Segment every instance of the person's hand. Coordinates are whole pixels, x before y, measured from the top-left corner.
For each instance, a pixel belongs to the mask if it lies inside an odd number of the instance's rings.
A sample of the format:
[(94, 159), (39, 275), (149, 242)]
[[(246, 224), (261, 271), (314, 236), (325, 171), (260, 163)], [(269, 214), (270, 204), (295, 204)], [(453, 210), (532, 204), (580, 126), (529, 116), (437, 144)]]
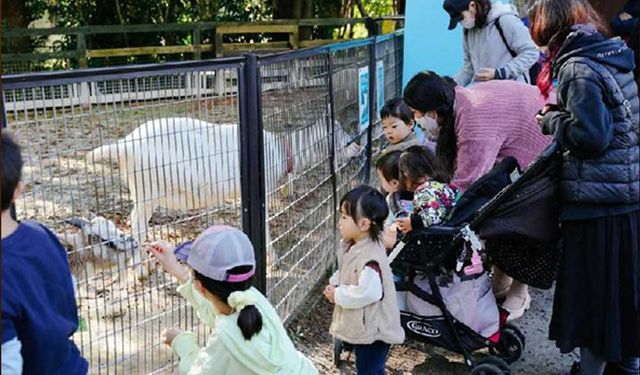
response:
[(354, 142), (355, 143), (353, 143), (346, 147), (346, 151), (345, 152), (347, 159), (350, 159), (359, 155), (362, 149), (360, 145)]
[(487, 81), (495, 79), (496, 70), (491, 68), (482, 68), (476, 73), (475, 77), (475, 81)]
[(412, 228), (411, 223), (411, 218), (409, 217), (405, 217), (401, 218), (397, 218), (396, 221), (397, 226), (400, 231), (405, 234), (409, 232), (411, 232)]
[(182, 283), (188, 279), (188, 274), (178, 261), (174, 252), (174, 246), (165, 241), (157, 241), (145, 245), (145, 250), (153, 256), (159, 264), (161, 264), (165, 271), (177, 278)]
[(626, 21), (632, 19), (633, 17), (632, 15), (626, 12), (622, 12), (619, 16), (619, 19), (623, 21)]
[(535, 118), (535, 119), (539, 126), (542, 126), (543, 119), (546, 113), (557, 108), (557, 106), (549, 104), (547, 104), (540, 110), (536, 113)]
[(174, 328), (170, 328), (165, 330), (162, 332), (162, 342), (167, 345), (171, 347), (172, 343), (176, 336), (182, 332), (180, 329)]
[(335, 291), (336, 287), (332, 285), (327, 285), (325, 288), (323, 293), (324, 295), (331, 304), (335, 304)]

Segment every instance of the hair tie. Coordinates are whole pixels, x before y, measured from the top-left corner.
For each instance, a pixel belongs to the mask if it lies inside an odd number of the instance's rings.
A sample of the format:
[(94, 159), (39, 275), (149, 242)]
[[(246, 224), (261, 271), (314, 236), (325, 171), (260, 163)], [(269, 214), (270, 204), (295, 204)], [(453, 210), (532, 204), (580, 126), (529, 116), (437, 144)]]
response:
[(244, 291), (238, 291), (232, 292), (229, 296), (227, 300), (230, 307), (235, 311), (239, 312), (243, 309), (248, 306), (254, 305), (256, 302), (256, 298), (251, 292), (250, 294), (249, 289)]

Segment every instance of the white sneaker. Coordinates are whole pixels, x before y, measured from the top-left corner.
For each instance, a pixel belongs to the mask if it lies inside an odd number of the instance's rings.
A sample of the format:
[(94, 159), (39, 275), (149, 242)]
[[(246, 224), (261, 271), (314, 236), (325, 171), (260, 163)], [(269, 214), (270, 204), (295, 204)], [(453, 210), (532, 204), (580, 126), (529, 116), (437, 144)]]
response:
[(507, 322), (509, 322), (520, 318), (524, 315), (525, 311), (530, 308), (531, 300), (530, 294), (528, 292), (525, 294), (508, 294), (506, 299), (502, 305), (505, 310), (509, 312), (509, 316), (507, 318)]

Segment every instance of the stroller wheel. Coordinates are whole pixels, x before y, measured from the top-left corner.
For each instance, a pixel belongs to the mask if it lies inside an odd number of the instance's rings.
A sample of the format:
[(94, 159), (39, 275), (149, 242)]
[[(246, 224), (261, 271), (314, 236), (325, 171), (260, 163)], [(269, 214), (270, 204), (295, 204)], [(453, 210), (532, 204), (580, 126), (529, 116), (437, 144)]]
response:
[(479, 361), (472, 369), (470, 373), (472, 375), (511, 375), (511, 370), (507, 363), (498, 357), (493, 356), (489, 356)]
[(520, 359), (524, 351), (525, 345), (524, 336), (517, 327), (506, 325), (502, 328), (499, 342), (494, 346), (490, 347), (490, 353), (493, 355), (497, 355), (509, 364), (513, 363)]

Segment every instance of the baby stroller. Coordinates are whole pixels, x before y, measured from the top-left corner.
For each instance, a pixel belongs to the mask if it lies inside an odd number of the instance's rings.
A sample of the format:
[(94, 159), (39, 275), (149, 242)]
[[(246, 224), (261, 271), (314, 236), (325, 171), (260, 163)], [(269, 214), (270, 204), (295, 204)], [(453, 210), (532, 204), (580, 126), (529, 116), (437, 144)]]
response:
[[(463, 356), (473, 375), (483, 374), (510, 375), (509, 365), (522, 357), (526, 338), (516, 326), (506, 322), (509, 313), (501, 309), (497, 314), (493, 334), (479, 333), (454, 316), (446, 302), (448, 289), (443, 288), (442, 278), (464, 276), (464, 269), (483, 267), (483, 263), (493, 263), (507, 274), (531, 286), (546, 289), (550, 288), (558, 271), (559, 245), (558, 205), (556, 201), (559, 146), (555, 143), (549, 146), (522, 174), (515, 159), (507, 157), (491, 171), (473, 184), (463, 195), (443, 223), (409, 233), (400, 239), (389, 256), (396, 279), (397, 294), (406, 293), (426, 306), (434, 306), (429, 312), (400, 306), (402, 325), (408, 337), (456, 352)], [(342, 351), (350, 349), (338, 341), (334, 345), (334, 360), (339, 366)], [(487, 347), (491, 355), (476, 361), (470, 353)], [(475, 277), (486, 277), (486, 273), (481, 270)], [(496, 306), (489, 287), (488, 293)], [(439, 312), (436, 316), (433, 309)]]

